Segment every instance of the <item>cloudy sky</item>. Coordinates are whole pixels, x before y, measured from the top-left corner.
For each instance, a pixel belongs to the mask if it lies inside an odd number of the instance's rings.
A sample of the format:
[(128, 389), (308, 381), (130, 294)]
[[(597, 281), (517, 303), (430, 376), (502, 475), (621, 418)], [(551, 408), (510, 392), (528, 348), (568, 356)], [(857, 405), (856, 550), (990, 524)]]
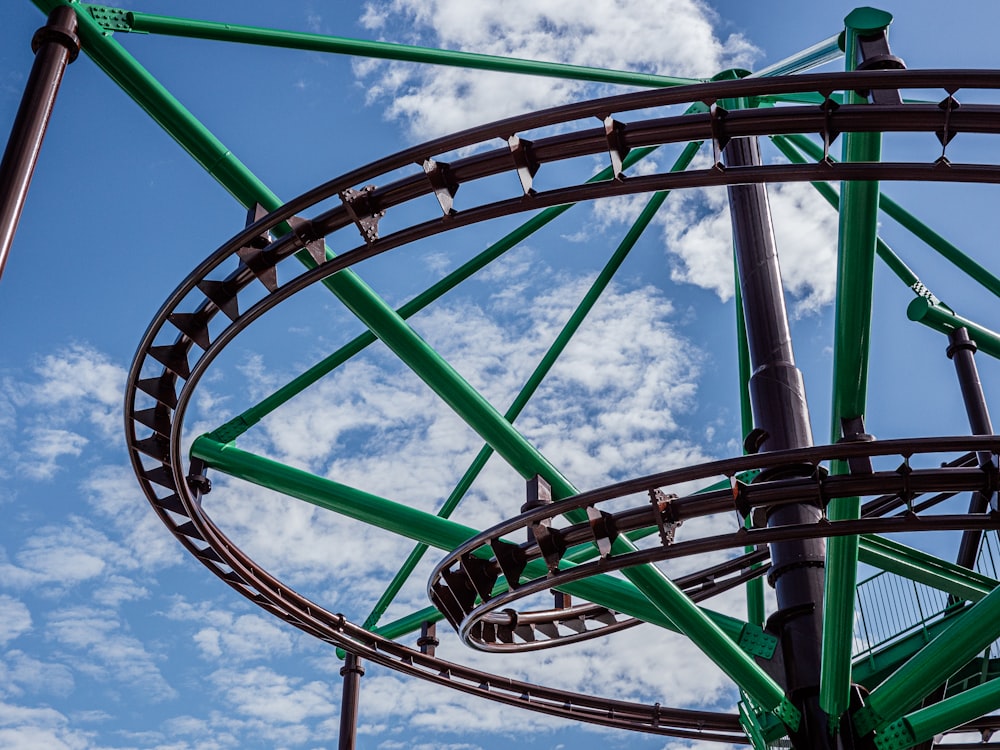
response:
[[(200, 260), (242, 227), (246, 212), (83, 55), (69, 68), (0, 292), (0, 746), (14, 748), (333, 748), (337, 742), (341, 664), (333, 651), (239, 598), (187, 554), (153, 515), (127, 464), (121, 417), (124, 380), (137, 344), (160, 304)], [(724, 191), (686, 191), (670, 197), (519, 421), (518, 428), (580, 488), (740, 453), (730, 232)], [(580, 83), (119, 33), (117, 39), (278, 195), (288, 199), (325, 180), (422, 140), (509, 115), (625, 89)], [(421, 0), (326, 4), (314, 0), (226, 3), (135, 1), (133, 10), (678, 76), (707, 77), (732, 66), (759, 69), (839, 32), (851, 4), (756, 3), (683, 0), (513, 0), (501, 3)], [(387, 351), (375, 346), (260, 423), (239, 445), (366, 491), (435, 511), (481, 447), (481, 441)], [(643, 205), (631, 198), (576, 207), (411, 321), (414, 328), (502, 411), (506, 409)], [(362, 622), (411, 547), (409, 542), (271, 493), (217, 478), (209, 508), (220, 526), (260, 563), (324, 606)], [(359, 747), (380, 750), (411, 748), (687, 748), (690, 743), (584, 727), (483, 703), (372, 666), (363, 680)], [(502, 661), (466, 650), (442, 627), (448, 658), (549, 685), (669, 705), (732, 710), (734, 687), (682, 638), (646, 628), (577, 647)], [(329, 295), (312, 289), (239, 338), (201, 382), (185, 430), (187, 440), (225, 422), (360, 332), (362, 325)], [(943, 337), (904, 319), (910, 292), (882, 266), (877, 273), (870, 431), (881, 437), (967, 432)], [(807, 382), (817, 439), (828, 434), (837, 217), (808, 185), (789, 184), (770, 189), (797, 354)], [(893, 2), (892, 49), (912, 68), (995, 66), (994, 4), (956, 0), (943, 18), (939, 2)], [(988, 264), (998, 222), (996, 187), (886, 185), (884, 190), (972, 256)], [(367, 263), (358, 273), (391, 304), (398, 306), (514, 226), (498, 223)], [(940, 297), (967, 316), (988, 322), (996, 303), (887, 218), (882, 235)], [(28, 0), (6, 0), (0, 39), (0, 128), (8, 132), (31, 64), (29, 39), (44, 18)], [(523, 499), (523, 481), (495, 459), (475, 483), (455, 519), (481, 529), (514, 514)], [(426, 575), (438, 558), (432, 551), (382, 621), (424, 608)], [(979, 357), (988, 399), (998, 366)], [(986, 161), (996, 144), (975, 142), (969, 148)], [(728, 597), (717, 608), (740, 614), (740, 597)], [(903, 150), (927, 146), (903, 139), (888, 147)], [(672, 153), (652, 157), (667, 167)]]

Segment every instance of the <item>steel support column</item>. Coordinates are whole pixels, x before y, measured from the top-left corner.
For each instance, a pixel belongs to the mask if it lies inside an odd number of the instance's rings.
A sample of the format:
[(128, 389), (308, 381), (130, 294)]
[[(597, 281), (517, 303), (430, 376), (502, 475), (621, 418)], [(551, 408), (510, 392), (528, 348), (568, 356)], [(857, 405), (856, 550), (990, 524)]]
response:
[(355, 750), (358, 711), (360, 692), (360, 678), (366, 673), (359, 657), (349, 652), (345, 656), (344, 665), (339, 672), (344, 679), (341, 707), (340, 728), (338, 750)]
[[(763, 184), (731, 185), (729, 196), (742, 302), (752, 374), (748, 383), (755, 424), (762, 437), (758, 449), (768, 451), (810, 446), (813, 442), (803, 379), (795, 365), (767, 196)], [(824, 748), (829, 741), (826, 717), (818, 707), (823, 586), (824, 541), (813, 539), (782, 542), (771, 546), (772, 569), (769, 579), (775, 588), (779, 611), (771, 620), (779, 634), (785, 669), (785, 688), (790, 700), (803, 715), (799, 730), (791, 735), (796, 748)], [(761, 164), (757, 139), (740, 138), (727, 143), (723, 155), (727, 168)], [(804, 503), (780, 507), (769, 514), (770, 525), (811, 524), (820, 518), (820, 508)]]
[[(974, 358), (977, 346), (970, 338), (967, 330), (963, 327), (953, 330), (949, 335), (949, 346), (946, 354), (953, 360), (958, 378), (972, 433), (978, 435), (993, 435), (993, 429), (977, 367)], [(974, 568), (982, 537), (982, 530), (969, 529), (963, 533), (956, 561), (958, 565), (970, 569)], [(974, 492), (970, 500), (969, 513), (985, 513), (989, 505), (990, 497), (982, 492)], [(993, 465), (992, 456), (988, 453), (979, 455), (980, 464), (984, 469)]]
[(24, 204), (35, 166), (66, 66), (77, 58), (80, 48), (80, 41), (77, 35), (77, 15), (71, 7), (58, 7), (49, 15), (48, 23), (37, 31), (32, 39), (31, 46), (36, 55), (0, 166), (0, 277), (3, 272)]

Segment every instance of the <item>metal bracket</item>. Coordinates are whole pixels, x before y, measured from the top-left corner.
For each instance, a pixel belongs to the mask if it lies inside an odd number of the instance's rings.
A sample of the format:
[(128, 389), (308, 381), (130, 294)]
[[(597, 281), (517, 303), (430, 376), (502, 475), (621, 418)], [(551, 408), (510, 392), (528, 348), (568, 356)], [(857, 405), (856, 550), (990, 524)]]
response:
[(676, 528), (680, 525), (680, 521), (675, 521), (671, 505), (672, 500), (677, 499), (677, 494), (667, 494), (659, 489), (650, 489), (649, 494), (650, 502), (654, 510), (654, 515), (657, 525), (662, 546), (669, 546), (674, 542)]
[(739, 647), (748, 654), (769, 660), (774, 656), (778, 643), (778, 638), (767, 632), (759, 626), (752, 623), (746, 623), (741, 630), (738, 642)]
[(378, 231), (378, 222), (385, 214), (385, 210), (375, 210), (370, 196), (376, 190), (376, 185), (368, 185), (360, 190), (348, 189), (340, 193), (340, 197), (350, 217), (357, 227), (366, 243), (371, 244), (379, 238)]
[(625, 141), (624, 133), (626, 126), (609, 115), (603, 118), (603, 122), (613, 171), (614, 179), (620, 181), (624, 180), (623, 167), (623, 161), (628, 154), (630, 150)]
[(536, 192), (532, 186), (533, 178), (539, 169), (539, 165), (531, 150), (532, 142), (512, 134), (508, 139), (508, 146), (512, 155), (523, 191), (526, 196), (532, 195)]
[[(110, 34), (116, 31), (129, 32), (133, 32), (132, 27), (128, 20), (127, 16), (128, 12), (124, 9), (88, 4), (83, 4), (83, 6), (100, 27)], [(146, 32), (134, 32), (137, 33), (148, 33)]]
[(442, 162), (437, 162), (432, 159), (427, 159), (422, 164), (422, 168), (427, 176), (445, 216), (453, 215), (456, 211), (453, 206), (453, 199), (460, 185), (454, 177), (449, 164)]

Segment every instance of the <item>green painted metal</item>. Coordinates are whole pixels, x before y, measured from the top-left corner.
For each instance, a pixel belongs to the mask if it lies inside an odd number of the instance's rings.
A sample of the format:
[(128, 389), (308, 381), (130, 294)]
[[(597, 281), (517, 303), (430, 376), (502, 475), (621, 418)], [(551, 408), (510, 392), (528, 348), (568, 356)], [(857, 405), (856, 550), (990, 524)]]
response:
[[(655, 567), (649, 565), (626, 569), (625, 576), (634, 586), (604, 574), (560, 587), (565, 592), (660, 626), (678, 630), (686, 635), (727, 674), (762, 706), (787, 722), (797, 722), (797, 712), (786, 700), (781, 689), (737, 643), (747, 624), (718, 613), (703, 611)], [(222, 444), (204, 435), (194, 441), (190, 455), (206, 462), (210, 467), (234, 477), (275, 490), (417, 541), (448, 550), (452, 549), (475, 534), (475, 530), (459, 524), (243, 451), (230, 444)], [(525, 575), (540, 575), (545, 573), (544, 561), (535, 561), (526, 568)], [(629, 541), (619, 547), (633, 547)]]
[[(741, 290), (738, 277), (735, 286), (735, 296), (739, 389), (742, 438), (746, 436), (753, 430), (753, 418), (749, 392), (751, 369)], [(758, 577), (746, 583), (747, 616), (749, 622), (763, 626), (766, 617), (764, 595), (764, 578)], [(752, 519), (748, 517), (744, 523), (749, 529), (752, 524)], [(751, 552), (754, 548), (747, 546), (744, 551)], [(734, 271), (736, 266), (734, 257)]]
[(959, 606), (956, 610), (945, 613), (940, 619), (926, 623), (918, 630), (886, 644), (871, 653), (865, 654), (855, 660), (852, 672), (853, 681), (869, 690), (881, 683), (917, 653), (928, 643), (953, 623), (968, 607)]
[(907, 315), (909, 319), (923, 324), (935, 330), (947, 334), (956, 329), (964, 327), (968, 329), (969, 337), (976, 343), (978, 350), (996, 358), (1000, 358), (1000, 334), (957, 314), (945, 306), (925, 297), (917, 297), (907, 306)]
[[(821, 147), (814, 143), (807, 137), (797, 134), (788, 136), (772, 136), (771, 140), (775, 145), (791, 162), (802, 164), (809, 162), (802, 154), (808, 154), (815, 162), (823, 158)], [(876, 241), (876, 253), (887, 265), (896, 276), (917, 293), (926, 294), (928, 289), (917, 276), (879, 236)], [(813, 182), (812, 185), (831, 206), (839, 211), (840, 201), (839, 195), (829, 183)], [(885, 199), (885, 195), (880, 195), (880, 206)]]
[[(839, 220), (837, 289), (834, 331), (833, 395), (831, 441), (836, 442), (842, 435), (841, 419), (862, 417), (865, 413), (879, 194), (879, 184), (873, 181), (841, 182)], [(854, 621), (854, 597), (857, 581), (858, 536), (833, 537), (828, 541), (824, 598), (820, 706), (835, 722), (847, 710), (850, 698), (852, 638)], [(892, 19), (888, 14), (866, 8), (855, 10), (845, 18), (845, 61), (847, 70), (855, 70), (858, 54), (858, 35), (886, 28)], [(848, 133), (844, 135), (843, 158), (844, 162), (878, 162), (881, 157), (881, 133)], [(830, 520), (854, 520), (860, 516), (861, 502), (859, 497), (832, 500), (827, 510)], [(862, 104), (868, 100), (852, 90), (846, 95), (847, 103)], [(832, 466), (833, 473), (848, 473), (846, 463), (837, 461)], [(872, 22), (881, 24), (871, 29)]]
[[(569, 481), (514, 429), (491, 404), (470, 385), (422, 339), (359, 277), (348, 269), (325, 280), (324, 284), (376, 335), (490, 445), (526, 479), (539, 474), (548, 481), (557, 497), (566, 497), (576, 493)], [(95, 21), (87, 13), (78, 13), (86, 53), (138, 103), (214, 177), (248, 208), (258, 202), (270, 211), (278, 208), (282, 202), (146, 71), (112, 39), (104, 35)], [(54, 0), (35, 0), (39, 6), (52, 4)], [(299, 253), (304, 262), (313, 262), (307, 253)]]
[[(212, 432), (221, 442), (228, 442), (236, 438), (262, 419), (375, 342), (378, 338), (370, 331), (366, 331), (338, 350), (322, 360), (258, 403)], [(574, 203), (545, 209), (422, 292), (396, 310), (400, 318), (407, 319), (434, 302), (543, 227), (570, 209)], [(625, 170), (654, 151), (654, 146), (631, 151), (623, 161)], [(613, 178), (614, 169), (609, 165), (587, 181), (595, 182)]]
[(700, 83), (701, 79), (676, 77), (505, 57), (392, 43), (361, 40), (347, 38), (166, 16), (137, 12), (128, 12), (128, 20), (133, 30), (156, 34), (276, 47), (441, 65), (585, 81), (647, 87), (667, 87)]
[[(668, 191), (654, 194), (564, 326), (504, 415), (505, 419), (513, 423), (528, 403), (611, 281), (642, 233), (648, 226), (668, 195)], [(366, 627), (371, 627), (396, 595), (427, 550), (426, 545), (417, 545), (380, 598), (366, 622)], [(493, 453), (489, 445), (482, 448), (438, 513), (441, 517), (448, 518), (466, 493)], [(687, 145), (670, 170), (681, 171), (687, 168), (701, 146), (701, 142), (694, 142)]]
[(866, 705), (854, 716), (860, 732), (865, 733), (870, 729), (880, 727), (898, 719), (1000, 636), (1000, 587), (961, 614), (951, 624), (872, 691)]
[(938, 734), (960, 726), (976, 718), (1000, 709), (1000, 679), (995, 679), (927, 707), (910, 713), (900, 719), (900, 723), (906, 728), (911, 739), (911, 745), (896, 745), (882, 744), (876, 735), (876, 746), (880, 748), (898, 747), (903, 748), (929, 740)]
[[(1000, 296), (1000, 279), (966, 254), (934, 230), (922, 222), (887, 195), (880, 193), (879, 204), (880, 209), (938, 253), (995, 295)], [(773, 136), (772, 141), (791, 160), (797, 163), (806, 163), (803, 159), (786, 146), (790, 143), (817, 162), (823, 158), (822, 148), (803, 135), (796, 134), (787, 136)], [(907, 282), (910, 287), (919, 282), (909, 269), (899, 270), (880, 251), (880, 255), (901, 278), (906, 281), (904, 274), (912, 275), (912, 281)], [(826, 183), (812, 183), (833, 205), (838, 205), (829, 197), (836, 194)]]
[(994, 579), (885, 537), (873, 535), (863, 535), (860, 540), (859, 551), (859, 561), (880, 569), (949, 593), (958, 600), (979, 601), (997, 587), (998, 583)]
[[(228, 475), (308, 502), (340, 514), (443, 550), (452, 550), (479, 532), (471, 527), (344, 485), (242, 450), (231, 444), (222, 444), (204, 435), (197, 438), (192, 445), (191, 455), (204, 461), (214, 469)], [(628, 583), (608, 576), (600, 575), (586, 581), (567, 585), (566, 591), (615, 610), (670, 629), (676, 629), (671, 621), (647, 601)], [(734, 642), (740, 638), (746, 623), (706, 609), (706, 616)], [(544, 562), (536, 561), (525, 569), (525, 576), (543, 575), (546, 569)]]

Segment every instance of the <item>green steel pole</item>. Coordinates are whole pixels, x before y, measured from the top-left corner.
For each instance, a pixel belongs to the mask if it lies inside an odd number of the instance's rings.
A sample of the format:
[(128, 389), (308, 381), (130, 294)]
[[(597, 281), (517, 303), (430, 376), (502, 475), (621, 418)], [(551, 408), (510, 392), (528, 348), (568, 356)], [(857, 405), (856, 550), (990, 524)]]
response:
[[(325, 285), (377, 336), (470, 426), (526, 479), (538, 474), (547, 480), (558, 498), (575, 494), (575, 490), (565, 477), (503, 419), (502, 415), (400, 318), (398, 314), (349, 268), (323, 281)], [(258, 202), (270, 211), (279, 208), (281, 201), (162, 86), (113, 40), (105, 36), (99, 25), (86, 13), (79, 13), (81, 37), (85, 52), (213, 176), (247, 207)], [(34, 0), (39, 5), (60, 5), (54, 0)]]
[(995, 358), (1000, 359), (1000, 334), (984, 327), (955, 313), (941, 304), (936, 304), (933, 300), (923, 297), (917, 297), (908, 305), (907, 314), (910, 320), (921, 323), (935, 330), (947, 334), (956, 329), (964, 327), (968, 329), (969, 336), (976, 344), (979, 350), (986, 353)]
[[(259, 421), (359, 353), (378, 339), (371, 331), (365, 331), (349, 343), (311, 367), (288, 383), (213, 432), (215, 436), (223, 442), (234, 440)], [(402, 319), (407, 319), (438, 299), (525, 239), (570, 209), (575, 204), (566, 204), (545, 209), (400, 307), (396, 312)], [(631, 151), (623, 161), (623, 167), (627, 168), (654, 151), (656, 147), (647, 147)], [(614, 174), (613, 167), (608, 166), (587, 181), (594, 182), (612, 178)]]
[(164, 16), (139, 12), (129, 12), (125, 19), (134, 31), (182, 37), (295, 49), (439, 65), (594, 82), (646, 87), (668, 87), (700, 83), (702, 79), (667, 76), (498, 56), (393, 43), (362, 40), (308, 33)]
[(898, 719), (1000, 636), (1000, 588), (993, 591), (971, 607), (871, 692), (866, 705), (855, 713), (856, 725), (861, 736)]
[[(837, 293), (834, 336), (834, 372), (831, 441), (837, 442), (842, 436), (842, 420), (863, 417), (865, 412), (879, 196), (879, 184), (873, 181), (850, 181), (841, 183)], [(820, 705), (835, 723), (849, 707), (854, 617), (854, 602), (857, 579), (858, 537), (854, 535), (830, 538), (827, 551), (820, 693)], [(859, 36), (884, 32), (893, 19), (890, 14), (870, 8), (862, 8), (851, 12), (845, 19), (845, 59), (847, 71), (856, 69), (861, 54)], [(848, 133), (844, 135), (843, 158), (844, 162), (879, 162), (881, 154), (881, 133)], [(860, 515), (860, 497), (834, 499), (827, 508), (832, 521), (857, 519)], [(847, 94), (848, 104), (864, 104), (867, 99), (852, 91)], [(844, 473), (848, 469), (842, 462), (834, 462), (835, 473)]]
[[(763, 708), (774, 712), (788, 724), (797, 725), (798, 713), (785, 698), (781, 689), (735, 642), (742, 632), (744, 624), (732, 618), (702, 611), (653, 565), (627, 569), (625, 575), (635, 586), (606, 575), (600, 575), (560, 587), (568, 593), (657, 625), (679, 630), (690, 638)], [(267, 487), (412, 539), (450, 550), (475, 534), (475, 529), (337, 483), (241, 450), (230, 444), (222, 444), (202, 435), (194, 441), (190, 453), (213, 468), (236, 478)], [(544, 562), (536, 561), (524, 571), (528, 575), (545, 574)]]
[[(742, 301), (742, 291), (737, 277), (735, 287), (735, 297), (740, 405), (742, 435), (744, 439), (753, 429), (752, 405), (750, 401), (749, 386), (751, 369), (745, 318)], [(745, 589), (748, 621), (761, 626), (765, 623), (764, 581), (762, 577), (757, 577), (747, 583)], [(745, 522), (748, 527), (752, 524), (752, 519), (748, 517)], [(744, 552), (751, 552), (754, 548), (747, 546)], [(734, 257), (734, 273), (736, 268), (736, 262)]]
[[(563, 352), (624, 261), (663, 203), (669, 191), (654, 194), (564, 326), (504, 415), (506, 421), (514, 422)], [(418, 544), (380, 598), (366, 623), (371, 627), (395, 596), (427, 550), (427, 546)], [(482, 448), (438, 513), (442, 517), (449, 517), (493, 453), (489, 445)], [(671, 168), (672, 173), (685, 170), (701, 147), (701, 142), (695, 142), (687, 145)]]
[(957, 727), (1000, 708), (1000, 679), (994, 679), (927, 707), (908, 714), (887, 727), (875, 737), (875, 745), (880, 750), (902, 750), (932, 739), (938, 734)]
[[(953, 244), (922, 222), (885, 194), (880, 194), (879, 203), (881, 210), (958, 268), (995, 295), (1000, 296), (1000, 279), (960, 250)], [(804, 159), (793, 157), (789, 151), (782, 147), (782, 142), (790, 142), (817, 162), (823, 158), (822, 148), (800, 133), (787, 136), (775, 136), (771, 138), (789, 159), (804, 164)], [(822, 183), (812, 183), (818, 188)]]
[(997, 587), (997, 582), (989, 577), (887, 538), (875, 535), (862, 535), (859, 545), (859, 560), (867, 564), (948, 593), (960, 600), (979, 601)]

